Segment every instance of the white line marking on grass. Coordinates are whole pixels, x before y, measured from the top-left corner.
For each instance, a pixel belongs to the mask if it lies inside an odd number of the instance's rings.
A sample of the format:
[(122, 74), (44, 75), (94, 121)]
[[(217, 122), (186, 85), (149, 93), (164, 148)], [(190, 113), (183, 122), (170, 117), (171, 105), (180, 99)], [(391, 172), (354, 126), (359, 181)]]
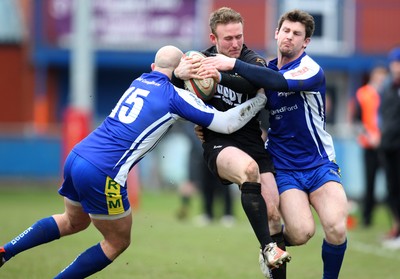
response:
[(392, 260), (396, 260), (400, 261), (400, 256), (398, 252), (398, 250), (389, 250), (382, 247), (378, 245), (373, 245), (352, 239), (351, 238), (351, 243), (349, 246), (349, 248), (366, 254), (370, 254), (375, 256), (379, 256), (383, 258), (387, 258)]
[[(388, 259), (400, 261), (400, 256), (399, 252), (400, 250), (390, 250), (385, 248), (380, 245), (376, 245), (356, 240), (348, 235), (349, 241), (348, 249), (351, 249), (361, 253), (368, 254), (376, 256), (379, 256), (383, 258), (388, 258)], [(322, 227), (318, 226), (318, 234), (322, 235), (322, 238), (324, 235), (324, 231), (323, 233)]]

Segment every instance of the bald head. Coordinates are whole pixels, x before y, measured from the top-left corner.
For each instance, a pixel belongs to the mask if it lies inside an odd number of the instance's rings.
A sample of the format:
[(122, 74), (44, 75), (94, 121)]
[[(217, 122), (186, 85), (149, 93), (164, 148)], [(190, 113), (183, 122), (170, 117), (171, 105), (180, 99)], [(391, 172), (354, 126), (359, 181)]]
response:
[(179, 64), (180, 60), (183, 56), (183, 52), (179, 49), (176, 47), (171, 45), (167, 45), (159, 49), (156, 54), (154, 63), (153, 64), (153, 70), (162, 72), (170, 77), (171, 77), (172, 73), (174, 70)]

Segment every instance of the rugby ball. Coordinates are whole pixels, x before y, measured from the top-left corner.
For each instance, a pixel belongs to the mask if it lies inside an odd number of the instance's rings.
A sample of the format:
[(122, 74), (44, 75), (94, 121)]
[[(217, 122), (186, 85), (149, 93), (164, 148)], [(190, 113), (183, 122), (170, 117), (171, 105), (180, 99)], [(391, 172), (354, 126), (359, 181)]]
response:
[[(208, 78), (204, 79), (193, 79), (185, 80), (184, 83), (185, 89), (195, 94), (201, 99), (205, 101), (207, 101), (211, 99), (214, 95), (216, 89), (216, 85), (217, 85), (214, 79), (212, 78)], [(206, 56), (200, 52), (192, 50), (187, 52), (186, 51), (186, 56), (191, 57), (199, 56), (203, 58), (207, 57)]]

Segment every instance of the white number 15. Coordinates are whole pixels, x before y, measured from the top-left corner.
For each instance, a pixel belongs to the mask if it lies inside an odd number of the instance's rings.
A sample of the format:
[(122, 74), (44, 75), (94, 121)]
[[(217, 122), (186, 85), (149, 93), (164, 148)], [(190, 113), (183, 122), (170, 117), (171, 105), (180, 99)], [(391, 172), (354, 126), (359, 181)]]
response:
[(129, 124), (135, 121), (141, 110), (143, 106), (143, 97), (146, 97), (151, 91), (140, 89), (141, 88), (129, 87), (125, 92), (115, 107), (112, 111), (109, 116), (113, 118), (117, 116), (120, 121), (126, 124)]

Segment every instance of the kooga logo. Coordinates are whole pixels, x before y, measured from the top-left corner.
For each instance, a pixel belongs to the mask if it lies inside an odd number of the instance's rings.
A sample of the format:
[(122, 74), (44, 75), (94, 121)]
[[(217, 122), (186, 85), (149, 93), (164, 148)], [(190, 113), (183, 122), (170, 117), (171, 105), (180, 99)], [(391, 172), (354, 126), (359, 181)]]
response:
[(27, 229), (19, 235), (12, 240), (11, 243), (13, 245), (15, 244), (22, 238), (30, 231), (34, 228), (30, 227)]

